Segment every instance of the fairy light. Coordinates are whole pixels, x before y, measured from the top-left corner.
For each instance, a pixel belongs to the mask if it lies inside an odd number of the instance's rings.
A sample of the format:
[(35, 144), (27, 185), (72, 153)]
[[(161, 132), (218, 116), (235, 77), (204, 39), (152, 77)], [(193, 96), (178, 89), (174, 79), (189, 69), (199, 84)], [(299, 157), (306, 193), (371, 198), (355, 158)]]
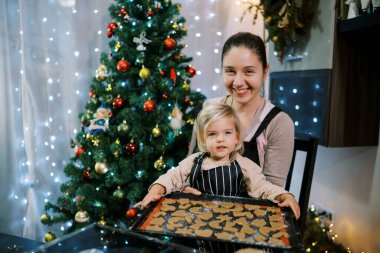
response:
[[(224, 94), (223, 83), (215, 81), (221, 76), (220, 66), (221, 50), (227, 34), (225, 34), (223, 24), (218, 23), (218, 12), (210, 12), (202, 14), (191, 11), (196, 3), (183, 0), (183, 9), (181, 13), (186, 19), (186, 24), (178, 24), (188, 28), (188, 34), (184, 39), (186, 46), (186, 56), (197, 56), (192, 63), (197, 69), (197, 73), (191, 81), (192, 88), (203, 93), (208, 97), (214, 97), (218, 94)], [(53, 201), (56, 197), (57, 192), (49, 192), (54, 188), (58, 189), (63, 180), (63, 167), (66, 163), (67, 155), (63, 155), (56, 151), (50, 152), (54, 149), (61, 150), (62, 143), (67, 143), (68, 138), (74, 136), (81, 130), (73, 129), (67, 129), (62, 124), (62, 113), (57, 115), (52, 112), (41, 120), (45, 133), (52, 138), (45, 144), (44, 137), (42, 142), (37, 144), (39, 152), (39, 160), (34, 162), (46, 167), (50, 182), (39, 192), (41, 185), (33, 182), (27, 176), (23, 176), (26, 187), (31, 187), (36, 194), (41, 195), (44, 202)], [(68, 94), (57, 92), (52, 88), (50, 92), (46, 97), (50, 104), (60, 105), (64, 97), (75, 96), (78, 100), (85, 101), (87, 97), (82, 98), (83, 94), (87, 94), (89, 79), (85, 80), (84, 72), (88, 70), (88, 66), (78, 66), (77, 71), (69, 74), (78, 78), (73, 79), (78, 87), (73, 89), (72, 94)], [(53, 48), (66, 39), (72, 39), (72, 35), (76, 34), (73, 27), (58, 27), (44, 30), (48, 34), (45, 38)], [(108, 4), (103, 8), (99, 7), (91, 12), (92, 25), (99, 19), (99, 27), (95, 27), (94, 35), (99, 40), (107, 41), (104, 32), (104, 17), (109, 17)], [(42, 65), (48, 70), (66, 67), (67, 62), (54, 56), (53, 52), (47, 51), (41, 57)], [(16, 139), (19, 151), (22, 155), (19, 165), (24, 172), (31, 165), (25, 153), (25, 139)], [(53, 87), (67, 83), (67, 80), (55, 73), (51, 72), (47, 82)], [(100, 47), (101, 43), (97, 43), (96, 48), (88, 51), (94, 60), (99, 60), (99, 52), (109, 52), (107, 43)], [(70, 51), (71, 60), (70, 65), (81, 62), (85, 54), (78, 48)], [(46, 28), (55, 26), (56, 21), (48, 16), (32, 22), (39, 23)], [(26, 205), (25, 191), (14, 192), (11, 198), (21, 205)], [(84, 111), (83, 107), (69, 109), (65, 107), (65, 117), (77, 119), (78, 111)], [(75, 4), (66, 13), (69, 19), (71, 14), (76, 20), (84, 11), (76, 8)], [(206, 21), (210, 23), (214, 22), (215, 27), (207, 31), (198, 23)], [(213, 39), (213, 42), (208, 49), (199, 46), (203, 41)], [(215, 10), (219, 1), (209, 0), (208, 5)], [(197, 79), (200, 74), (206, 80), (211, 80), (211, 85), (205, 86), (203, 79)], [(316, 108), (321, 105), (321, 100), (315, 99), (311, 104)], [(23, 48), (16, 48), (15, 53), (19, 56), (24, 52)], [(25, 73), (24, 67), (20, 65), (18, 70), (21, 76)], [(70, 222), (59, 228), (63, 231), (67, 227), (73, 226)], [(304, 113), (305, 106), (300, 104), (297, 110)], [(284, 86), (283, 92), (289, 95), (292, 91)], [(315, 90), (319, 90), (323, 87), (321, 83), (316, 83)], [(241, 16), (234, 16), (227, 22), (236, 21)], [(320, 124), (319, 115), (311, 115), (318, 121), (314, 124)], [(47, 5), (58, 5), (58, 1), (49, 1)], [(241, 1), (233, 8), (244, 8), (241, 3), (245, 2)], [(31, 127), (24, 125), (26, 132), (32, 132)], [(21, 104), (17, 107), (17, 112), (22, 112), (23, 108)], [(205, 61), (207, 57), (213, 58), (213, 62)], [(235, 22), (236, 30), (239, 30), (239, 22)], [(25, 34), (21, 29), (19, 33), (20, 38)], [(283, 99), (283, 103), (286, 104), (291, 100)], [(63, 134), (63, 130), (69, 133), (70, 137)], [(304, 121), (297, 120), (300, 126)], [(205, 5), (207, 1), (198, 1)], [(121, 86), (125, 87), (127, 83), (123, 82)], [(19, 89), (17, 88), (13, 91), (19, 93)], [(18, 98), (20, 94), (12, 94)], [(234, 2), (227, 2), (233, 6)], [(201, 62), (208, 62), (202, 66)], [(202, 52), (197, 53), (201, 47)], [(143, 176), (138, 173), (136, 177)], [(305, 251), (310, 252), (310, 247)], [(293, 109), (297, 105), (292, 104)], [(69, 149), (68, 145), (63, 148)]]
[[(88, 84), (92, 76), (87, 74), (84, 76), (83, 72), (88, 72), (88, 66), (76, 64), (82, 61), (81, 48), (74, 48), (65, 55), (72, 57), (68, 69), (73, 69), (72, 75), (65, 76), (65, 86), (71, 77), (71, 83), (77, 85), (70, 93), (65, 93), (65, 97), (57, 87), (63, 79), (61, 75), (63, 71), (55, 71), (59, 67), (64, 67), (57, 58), (59, 50), (51, 50), (50, 47), (60, 48), (65, 39), (69, 39), (75, 28), (70, 22), (62, 22), (62, 25), (57, 26), (57, 21), (61, 21), (62, 13), (66, 11), (65, 18), (78, 13), (75, 7), (75, 0), (69, 1), (50, 1), (45, 8), (50, 13), (37, 20), (24, 21), (33, 25), (39, 23), (44, 29), (46, 36), (39, 38), (44, 43), (48, 42), (46, 50), (42, 51), (35, 50), (31, 56), (34, 61), (41, 59), (41, 69), (47, 73), (44, 85), (51, 87), (45, 96), (50, 105), (50, 109), (46, 112), (41, 110), (36, 118), (36, 124), (27, 122), (20, 124), (20, 129), (14, 129), (26, 136), (24, 140), (16, 136), (14, 140), (17, 144), (17, 157), (20, 174), (19, 184), (15, 184), (10, 191), (14, 193), (9, 196), (15, 209), (23, 211), (33, 205), (27, 205), (28, 201), (24, 187), (30, 188), (35, 196), (37, 209), (32, 211), (43, 213), (43, 204), (55, 200), (63, 180), (63, 167), (66, 163), (67, 156), (66, 151), (72, 152), (69, 147), (61, 143), (67, 143), (67, 139), (76, 135), (79, 122), (72, 123), (79, 113), (84, 108), (52, 106), (56, 105), (62, 105), (62, 101), (68, 97), (76, 98), (79, 102), (87, 98), (82, 95), (87, 94)], [(102, 40), (107, 41), (102, 32), (104, 28), (104, 21), (102, 17), (109, 16), (107, 2), (103, 7), (93, 10), (94, 23), (98, 21), (99, 27), (94, 26), (91, 32)], [(46, 173), (48, 182), (36, 181), (29, 173), (29, 166), (43, 168), (47, 168)], [(18, 35), (20, 42), (14, 53), (18, 57), (24, 53), (25, 29), (19, 29)], [(12, 227), (20, 231), (25, 223), (30, 223), (29, 218), (24, 217), (20, 219), (12, 219)], [(99, 52), (108, 50), (107, 43), (101, 43), (102, 49), (98, 44), (92, 51), (94, 59), (99, 59)], [(29, 72), (24, 65), (20, 63), (19, 71), (21, 78), (29, 79)], [(14, 100), (16, 113), (24, 111), (24, 107), (20, 100)], [(24, 150), (32, 150), (35, 159), (28, 160)], [(15, 84), (13, 97), (19, 98), (19, 85)], [(28, 135), (36, 136), (38, 141), (30, 143)], [(59, 228), (62, 231), (73, 224), (69, 223)], [(69, 137), (62, 133), (63, 129), (67, 132), (72, 131)], [(23, 11), (17, 10), (17, 16), (24, 15)], [(71, 13), (63, 9), (68, 7), (70, 3)], [(56, 15), (56, 19), (49, 18), (51, 14)], [(73, 128), (66, 130), (72, 124)], [(62, 111), (65, 115), (62, 118)], [(30, 66), (26, 67), (30, 70)]]

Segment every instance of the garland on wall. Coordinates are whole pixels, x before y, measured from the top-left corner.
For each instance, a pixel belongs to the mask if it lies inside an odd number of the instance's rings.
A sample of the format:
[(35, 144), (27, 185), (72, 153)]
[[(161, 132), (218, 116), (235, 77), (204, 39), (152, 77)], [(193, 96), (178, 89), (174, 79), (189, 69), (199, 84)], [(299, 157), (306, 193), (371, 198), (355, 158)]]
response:
[(298, 49), (302, 49), (304, 45), (308, 42), (314, 14), (316, 12), (319, 0), (261, 0), (258, 2), (249, 0), (245, 3), (249, 6), (244, 11), (241, 20), (247, 15), (253, 15), (253, 25), (255, 23), (259, 13), (261, 13), (264, 18), (264, 22), (265, 28), (268, 32), (268, 36), (265, 41), (272, 41), (274, 45), (274, 50), (280, 62), (283, 62), (285, 56), (289, 54), (294, 54)]

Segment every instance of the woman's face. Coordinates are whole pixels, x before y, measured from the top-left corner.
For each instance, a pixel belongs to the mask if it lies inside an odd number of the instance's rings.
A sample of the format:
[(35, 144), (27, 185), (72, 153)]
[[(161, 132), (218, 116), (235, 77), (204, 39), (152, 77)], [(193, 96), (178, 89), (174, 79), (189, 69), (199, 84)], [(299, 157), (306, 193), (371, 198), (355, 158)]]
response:
[(262, 64), (256, 54), (249, 49), (242, 47), (232, 47), (225, 55), (223, 61), (223, 70), (222, 77), (225, 88), (233, 97), (234, 101), (238, 103), (245, 104), (260, 97), (259, 92), (265, 80), (268, 67), (263, 70)]

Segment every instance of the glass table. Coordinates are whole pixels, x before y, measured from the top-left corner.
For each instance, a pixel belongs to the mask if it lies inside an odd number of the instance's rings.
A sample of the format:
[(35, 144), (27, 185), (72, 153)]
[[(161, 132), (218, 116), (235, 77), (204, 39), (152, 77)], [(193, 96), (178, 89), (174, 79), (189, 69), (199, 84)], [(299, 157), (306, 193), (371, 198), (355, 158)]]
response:
[(159, 252), (168, 253), (198, 253), (198, 250), (182, 245), (152, 237), (129, 231), (120, 230), (112, 227), (95, 224), (91, 224), (81, 229), (59, 238), (39, 247), (32, 251), (28, 251), (31, 253), (62, 253), (111, 253), (115, 252), (148, 253), (155, 253)]

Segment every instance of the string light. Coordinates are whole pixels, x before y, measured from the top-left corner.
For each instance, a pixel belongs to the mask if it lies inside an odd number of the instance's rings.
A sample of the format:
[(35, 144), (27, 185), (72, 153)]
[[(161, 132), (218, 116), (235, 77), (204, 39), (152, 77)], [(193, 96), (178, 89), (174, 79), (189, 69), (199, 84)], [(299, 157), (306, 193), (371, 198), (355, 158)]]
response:
[[(215, 61), (215, 67), (209, 66), (203, 71), (206, 73), (211, 72), (216, 76), (220, 76), (220, 53), (224, 38), (224, 35), (222, 31), (208, 31), (207, 36), (205, 32), (200, 31), (201, 26), (197, 24), (199, 20), (206, 19), (212, 23), (218, 14), (212, 13), (214, 12), (207, 13), (203, 16), (196, 15), (193, 13), (184, 11), (182, 15), (186, 16), (186, 26), (192, 27), (191, 33), (185, 39), (187, 45), (198, 38), (198, 41), (206, 37), (214, 37), (215, 39), (215, 43), (210, 51), (215, 54), (211, 54), (219, 61)], [(52, 143), (42, 141), (40, 144), (35, 145), (44, 145), (45, 149), (39, 149), (39, 153), (42, 160), (37, 163), (42, 163), (54, 171), (61, 170), (63, 166), (58, 166), (61, 164), (66, 164), (66, 161), (61, 159), (67, 159), (67, 155), (62, 158), (58, 158), (52, 154), (60, 152), (50, 152), (56, 148)], [(196, 79), (197, 75), (202, 75), (203, 69), (199, 68), (192, 84), (192, 85), (198, 92), (202, 92), (209, 97), (215, 97), (216, 92), (224, 89), (219, 88), (222, 84), (216, 84), (205, 86), (201, 89), (195, 85), (204, 85), (204, 83)], [(60, 42), (59, 34), (70, 36), (75, 33), (72, 28), (62, 27), (63, 31), (58, 28), (53, 28), (52, 30), (55, 36), (48, 36), (47, 39), (53, 47)], [(54, 67), (63, 67), (63, 62), (61, 65), (56, 58), (52, 55), (50, 55), (48, 50), (41, 60), (46, 64), (48, 69), (54, 69)], [(85, 82), (77, 82), (82, 85), (81, 89), (74, 89), (72, 95), (77, 96), (78, 100), (84, 101), (80, 96), (83, 95), (88, 88), (88, 83)], [(51, 90), (51, 93), (47, 95), (47, 100), (59, 104), (59, 99), (71, 94), (66, 94), (62, 95), (58, 92)], [(109, 15), (107, 7), (94, 10), (93, 13), (95, 16), (94, 20), (97, 19), (101, 20)], [(52, 132), (50, 137), (51, 142), (55, 141), (64, 143), (67, 142), (67, 136), (61, 133)], [(50, 123), (55, 123), (50, 125), (47, 121), (43, 125), (47, 128), (51, 128), (55, 127), (54, 124), (59, 124), (57, 118), (61, 116), (54, 115), (52, 111), (48, 117)], [(52, 201), (57, 196), (46, 190), (40, 193), (44, 196), (44, 202)], [(200, 61), (209, 54), (199, 52), (194, 53), (197, 48), (187, 47), (190, 52), (188, 55), (198, 55)], [(56, 20), (45, 17), (38, 21), (44, 26), (55, 25)], [(72, 59), (73, 64), (82, 60), (82, 56), (78, 50), (73, 50), (70, 55), (74, 56)], [(62, 180), (60, 176), (53, 172), (46, 174), (50, 175), (52, 183), (60, 184)], [(92, 52), (94, 55), (93, 59), (98, 60), (98, 53), (109, 50), (105, 44), (104, 48), (97, 47)], [(46, 81), (53, 87), (61, 82), (60, 78), (53, 76)], [(15, 201), (18, 201), (25, 206), (26, 200), (22, 194), (16, 194), (12, 196)], [(98, 35), (99, 40), (105, 37), (102, 31), (105, 24), (101, 22), (102, 27), (97, 28), (94, 33)], [(29, 167), (30, 163), (24, 155), (19, 161), (26, 161), (19, 164), (23, 167)], [(66, 114), (71, 114), (75, 118), (78, 110), (76, 107), (71, 109), (68, 109)], [(296, 105), (291, 105), (294, 109), (301, 111), (305, 114), (306, 109), (304, 106)], [(17, 140), (19, 144), (19, 149), (24, 151), (25, 147), (24, 140)], [(312, 100), (312, 107), (317, 107), (321, 105), (321, 100)], [(80, 81), (83, 72), (77, 71), (79, 72), (70, 73), (75, 76)], [(76, 16), (77, 10), (75, 7), (75, 0), (74, 3), (71, 7), (71, 12), (73, 16)], [(320, 124), (319, 115), (314, 116), (313, 120), (316, 125)], [(286, 94), (285, 98), (290, 94), (288, 89), (283, 87), (279, 89)], [(316, 83), (314, 88), (319, 91), (323, 87), (321, 83)], [(297, 119), (295, 122), (296, 126), (302, 126), (303, 120)], [(286, 105), (289, 100), (281, 98), (280, 103)], [(61, 125), (51, 130), (62, 130), (65, 128)], [(74, 129), (70, 130), (75, 135), (81, 130)], [(24, 71), (21, 66), (19, 70), (20, 75), (24, 75)], [(21, 38), (24, 34), (24, 32), (20, 29), (19, 34)], [(22, 47), (17, 52), (22, 55), (23, 52)], [(16, 110), (21, 113), (22, 107), (20, 106)], [(236, 21), (241, 17), (234, 17), (231, 19)], [(136, 178), (143, 176), (142, 174), (138, 172)], [(49, 4), (56, 4), (56, 1), (49, 1)], [(24, 130), (29, 132), (29, 127), (25, 126)], [(125, 87), (126, 83), (122, 81), (121, 86)], [(217, 4), (215, 0), (210, 0), (211, 3)], [(72, 223), (68, 223), (64, 225), (70, 227)], [(17, 87), (14, 92), (20, 92)], [(28, 187), (32, 187), (34, 185), (29, 183)], [(62, 77), (62, 84), (66, 82)], [(297, 94), (297, 88), (295, 93), (293, 89), (293, 94)], [(276, 57), (278, 52), (273, 52)], [(134, 21), (132, 25), (137, 25)], [(64, 226), (59, 229), (64, 230)], [(351, 252), (349, 247), (347, 252)], [(235, 4), (240, 5), (238, 1)], [(121, 25), (119, 29), (123, 29)], [(337, 235), (333, 237), (337, 239)], [(211, 70), (214, 69), (214, 74)], [(84, 110), (81, 107), (79, 110)], [(56, 144), (57, 148), (60, 145)], [(76, 19), (79, 17), (74, 17), (72, 17)], [(46, 121), (46, 117), (43, 121)], [(178, 25), (183, 26), (183, 24)]]

